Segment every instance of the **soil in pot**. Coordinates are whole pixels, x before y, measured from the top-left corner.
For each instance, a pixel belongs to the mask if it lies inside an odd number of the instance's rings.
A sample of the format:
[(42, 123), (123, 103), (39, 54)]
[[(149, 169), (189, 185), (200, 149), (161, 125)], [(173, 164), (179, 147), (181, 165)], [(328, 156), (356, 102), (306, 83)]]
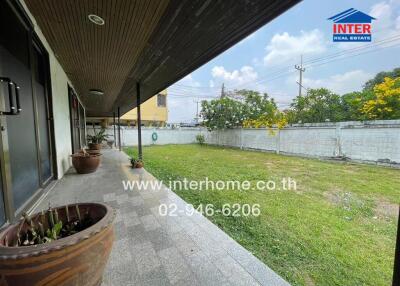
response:
[(100, 160), (101, 154), (78, 153), (77, 153), (76, 153), (72, 155), (71, 154), (72, 159), (72, 163), (78, 174), (86, 174), (91, 173), (96, 171), (100, 163)]
[[(112, 222), (115, 214), (111, 208), (103, 204), (84, 203), (54, 208), (52, 212), (54, 221), (52, 222), (48, 215), (37, 214), (19, 223), (11, 225), (0, 233), (0, 285), (27, 286), (41, 285), (86, 286), (96, 286), (101, 284), (103, 272), (111, 250), (114, 238)], [(45, 230), (56, 221), (61, 224), (62, 228), (59, 232), (58, 239), (35, 245), (15, 246), (27, 240), (31, 241), (32, 234), (30, 230), (34, 229), (37, 234), (41, 232), (40, 224)], [(73, 231), (66, 229), (74, 225)], [(64, 232), (70, 235), (62, 237)]]
[(100, 151), (100, 150), (85, 149), (81, 149), (80, 151), (79, 149), (79, 153), (87, 153), (91, 155), (94, 155), (101, 154)]

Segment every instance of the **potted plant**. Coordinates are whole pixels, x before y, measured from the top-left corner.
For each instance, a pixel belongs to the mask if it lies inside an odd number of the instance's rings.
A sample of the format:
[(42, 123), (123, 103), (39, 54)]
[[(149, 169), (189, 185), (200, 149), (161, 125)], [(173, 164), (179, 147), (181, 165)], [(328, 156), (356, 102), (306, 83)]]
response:
[(100, 162), (100, 158), (101, 154), (100, 153), (94, 154), (89, 153), (84, 149), (83, 149), (79, 152), (71, 155), (72, 159), (72, 163), (78, 174), (86, 174), (91, 173), (96, 171), (99, 166)]
[(61, 285), (66, 286), (81, 285), (94, 286), (101, 285), (103, 272), (114, 242), (113, 222), (115, 215), (114, 211), (108, 206), (100, 203), (82, 203), (48, 209), (32, 216), (24, 215), (20, 221), (5, 228), (0, 234), (0, 285), (28, 286), (35, 285)]
[(105, 128), (101, 128), (99, 132), (96, 132), (94, 125), (93, 124), (93, 129), (94, 135), (87, 135), (87, 139), (89, 143), (89, 149), (94, 150), (100, 150), (101, 148), (101, 143), (106, 140), (109, 135), (105, 133), (106, 131), (106, 129)]
[(101, 154), (100, 151), (100, 150), (91, 149), (87, 148), (82, 148), (84, 149), (81, 149), (77, 152), (81, 153), (85, 153), (85, 152), (90, 154), (93, 155), (97, 154)]
[(131, 167), (134, 168), (143, 168), (144, 164), (142, 160), (140, 159), (136, 159), (132, 157), (132, 158), (129, 159), (131, 164)]

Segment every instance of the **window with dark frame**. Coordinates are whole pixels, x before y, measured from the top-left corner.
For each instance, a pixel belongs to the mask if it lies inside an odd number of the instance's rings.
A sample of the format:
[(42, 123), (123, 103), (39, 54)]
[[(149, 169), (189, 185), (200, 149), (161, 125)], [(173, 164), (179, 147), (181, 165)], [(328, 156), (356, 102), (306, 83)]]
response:
[(157, 107), (166, 107), (166, 95), (162, 94), (158, 94), (157, 97)]

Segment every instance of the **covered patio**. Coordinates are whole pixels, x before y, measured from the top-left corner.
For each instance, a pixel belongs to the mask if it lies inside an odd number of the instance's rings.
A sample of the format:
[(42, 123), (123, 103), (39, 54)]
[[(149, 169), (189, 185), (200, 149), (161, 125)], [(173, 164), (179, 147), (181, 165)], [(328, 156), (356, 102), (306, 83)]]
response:
[[(114, 118), (114, 122), (131, 109), (137, 107), (139, 154), (141, 160), (141, 104), (223, 52), (284, 12), (301, 0), (269, 1), (154, 0), (150, 1), (111, 0), (61, 1), (46, 0), (40, 1), (6, 0), (0, 2), (0, 27), (0, 46), (1, 85), (0, 94), (0, 194), (0, 226), (5, 228), (19, 220), (25, 212), (32, 213), (47, 208), (79, 202), (104, 202), (116, 209), (115, 230), (115, 241), (103, 281), (107, 285), (288, 285), (284, 280), (200, 214), (188, 216), (181, 212), (188, 205), (167, 188), (124, 191), (122, 181), (129, 180), (140, 182), (154, 179), (148, 172), (131, 169), (126, 155), (114, 149), (104, 150), (101, 167), (95, 174), (77, 175), (71, 167), (71, 156), (87, 146), (86, 117)], [(159, 205), (165, 203), (178, 205), (177, 216), (159, 216)], [(25, 279), (23, 285), (35, 284)], [(83, 279), (73, 276), (82, 283)]]
[[(103, 286), (120, 285), (276, 285), (290, 285), (254, 256), (207, 219), (196, 212), (191, 216), (185, 214), (186, 203), (174, 193), (165, 187), (160, 190), (148, 188), (144, 190), (125, 191), (122, 181), (151, 181), (156, 179), (144, 169), (132, 169), (129, 164), (127, 155), (114, 149), (103, 150), (102, 164), (97, 172), (86, 175), (79, 175), (72, 169), (39, 201), (34, 211), (54, 206), (78, 202), (104, 202), (114, 207), (117, 213), (114, 225), (116, 238), (103, 280)], [(176, 204), (178, 208), (175, 216), (160, 216), (159, 209), (160, 204)]]
[[(103, 285), (289, 285), (283, 279), (199, 213), (184, 215), (187, 204), (174, 193), (166, 188), (125, 191), (122, 181), (144, 182), (156, 179), (144, 170), (130, 169), (127, 156), (121, 150), (109, 149), (103, 150), (101, 167), (93, 174), (77, 175), (71, 167), (71, 155), (86, 147), (86, 117), (112, 118), (120, 124), (120, 117), (133, 108), (137, 108), (139, 160), (141, 158), (141, 104), (156, 94), (178, 81), (245, 38), (295, 5), (299, 0), (116, 0), (0, 0), (0, 126), (0, 227), (4, 228), (18, 221), (25, 212), (33, 213), (42, 209), (79, 202), (103, 202), (116, 209), (116, 218), (114, 222), (115, 240), (103, 279)], [(160, 216), (159, 206), (163, 204), (177, 204), (176, 216)], [(399, 253), (397, 249), (396, 272), (393, 285), (399, 285)], [(27, 279), (23, 284), (31, 286), (31, 280)], [(83, 283), (79, 274), (73, 277)], [(396, 242), (399, 248), (400, 237), (398, 233)]]

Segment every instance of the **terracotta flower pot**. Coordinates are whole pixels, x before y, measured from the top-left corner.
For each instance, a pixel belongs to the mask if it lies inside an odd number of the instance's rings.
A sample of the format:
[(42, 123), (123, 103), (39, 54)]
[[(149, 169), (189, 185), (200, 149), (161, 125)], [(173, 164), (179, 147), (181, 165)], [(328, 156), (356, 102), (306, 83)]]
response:
[[(90, 149), (85, 149), (85, 152), (91, 155), (94, 155), (101, 154), (100, 151), (101, 150), (93, 149), (94, 150)], [(78, 153), (84, 153), (83, 149), (82, 149), (78, 151), (80, 152)]]
[(71, 155), (72, 159), (72, 163), (78, 174), (86, 174), (91, 173), (96, 171), (100, 163), (100, 158), (101, 154), (89, 154), (78, 153)]
[(139, 161), (141, 162), (135, 162), (135, 163), (133, 167), (136, 168), (143, 168), (144, 166), (143, 162)]
[[(70, 236), (42, 244), (16, 247), (7, 247), (5, 242), (14, 240), (17, 236), (19, 225), (14, 223), (0, 233), (0, 285), (25, 286), (45, 285), (50, 286), (94, 286), (101, 285), (103, 272), (111, 250), (114, 239), (114, 235), (112, 222), (115, 216), (114, 211), (109, 207), (103, 204), (93, 203), (78, 204), (80, 213), (88, 213), (95, 223), (89, 227)], [(68, 210), (70, 219), (77, 219), (75, 205), (69, 205)], [(60, 220), (66, 222), (65, 206), (57, 208)], [(36, 224), (39, 220), (38, 214), (31, 217)]]
[(101, 148), (101, 144), (99, 143), (89, 143), (88, 145), (90, 150), (100, 150)]

